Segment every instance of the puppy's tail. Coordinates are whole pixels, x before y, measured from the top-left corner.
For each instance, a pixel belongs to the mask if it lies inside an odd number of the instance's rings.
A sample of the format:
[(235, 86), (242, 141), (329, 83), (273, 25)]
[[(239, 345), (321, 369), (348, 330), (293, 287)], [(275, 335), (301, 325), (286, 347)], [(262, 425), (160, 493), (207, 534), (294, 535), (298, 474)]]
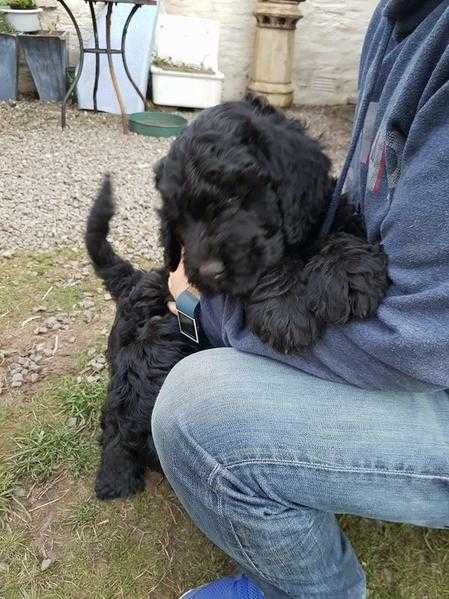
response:
[(106, 288), (114, 299), (116, 300), (133, 286), (141, 273), (134, 268), (129, 262), (117, 255), (107, 239), (110, 222), (114, 214), (114, 205), (110, 175), (105, 175), (102, 186), (90, 210), (85, 233), (85, 243), (97, 276), (102, 279)]

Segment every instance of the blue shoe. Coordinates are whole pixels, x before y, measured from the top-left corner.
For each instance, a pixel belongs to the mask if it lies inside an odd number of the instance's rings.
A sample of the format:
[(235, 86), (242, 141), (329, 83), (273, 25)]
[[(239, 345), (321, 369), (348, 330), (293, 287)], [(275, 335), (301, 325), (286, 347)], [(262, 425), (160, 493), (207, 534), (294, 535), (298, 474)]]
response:
[(196, 589), (188, 591), (181, 596), (180, 599), (264, 599), (262, 592), (244, 575), (225, 577)]

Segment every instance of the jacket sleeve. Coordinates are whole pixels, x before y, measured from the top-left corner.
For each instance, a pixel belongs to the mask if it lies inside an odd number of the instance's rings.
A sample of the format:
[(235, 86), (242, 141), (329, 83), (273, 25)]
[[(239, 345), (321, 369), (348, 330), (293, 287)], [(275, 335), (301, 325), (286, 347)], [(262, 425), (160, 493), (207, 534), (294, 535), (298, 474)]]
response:
[(389, 259), (389, 274), (392, 284), (375, 318), (341, 327), (330, 327), (324, 336), (305, 357), (286, 357), (275, 353), (245, 328), (242, 307), (229, 298), (202, 298), (202, 322), (213, 343), (276, 359), (324, 379), (351, 384), (365, 389), (421, 391), (449, 389), (449, 82), (436, 92), (417, 113), (410, 129), (402, 158), (400, 179), (391, 195), (381, 227), (381, 240)]

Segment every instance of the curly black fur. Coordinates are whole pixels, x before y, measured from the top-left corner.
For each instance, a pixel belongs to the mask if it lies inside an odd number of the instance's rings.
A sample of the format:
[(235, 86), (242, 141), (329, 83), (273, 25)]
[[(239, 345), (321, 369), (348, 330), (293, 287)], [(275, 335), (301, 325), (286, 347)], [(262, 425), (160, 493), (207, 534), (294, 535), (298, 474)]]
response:
[(128, 262), (117, 256), (107, 239), (109, 224), (114, 212), (110, 180), (106, 178), (100, 193), (93, 204), (88, 220), (85, 238), (87, 248), (96, 272), (116, 302), (116, 317), (109, 336), (107, 353), (110, 375), (110, 381), (101, 419), (102, 432), (101, 441), (102, 448), (101, 463), (96, 477), (95, 490), (99, 499), (110, 499), (129, 496), (142, 490), (144, 486), (144, 475), (147, 468), (160, 472), (160, 466), (151, 435), (151, 414), (158, 393), (170, 369), (185, 356), (199, 349), (179, 332), (177, 318), (167, 311), (167, 302), (170, 297), (167, 285), (167, 269), (157, 269), (147, 272), (136, 269)]
[(333, 193), (334, 182), (330, 175), (330, 162), (317, 141), (311, 138), (299, 120), (290, 119), (259, 98), (249, 97), (245, 101), (226, 103), (203, 112), (173, 144), (167, 156), (156, 167), (156, 185), (162, 196), (161, 235), (167, 268), (174, 270), (179, 262), (183, 246), (185, 268), (189, 281), (205, 294), (225, 293), (236, 297), (244, 304), (248, 327), (277, 351), (289, 354), (301, 354), (312, 346), (328, 324), (341, 324), (373, 315), (387, 288), (386, 258), (379, 245), (366, 242), (360, 221), (346, 205), (341, 208), (333, 233), (322, 242), (318, 241), (320, 227)]

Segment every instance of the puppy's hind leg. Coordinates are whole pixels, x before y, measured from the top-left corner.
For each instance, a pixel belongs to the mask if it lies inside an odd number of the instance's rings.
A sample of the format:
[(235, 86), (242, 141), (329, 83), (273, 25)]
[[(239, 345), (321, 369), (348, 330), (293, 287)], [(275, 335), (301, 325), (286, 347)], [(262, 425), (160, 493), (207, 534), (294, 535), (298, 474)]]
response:
[(96, 476), (95, 491), (98, 498), (104, 500), (129, 497), (144, 490), (145, 462), (145, 453), (144, 449), (145, 439), (135, 428), (132, 421), (135, 417), (136, 395), (135, 391), (116, 373), (112, 378), (109, 386), (107, 399), (102, 416), (102, 436), (101, 440), (102, 450), (100, 465)]
[(142, 461), (138, 456), (131, 453), (121, 443), (118, 435), (103, 447), (100, 466), (96, 476), (95, 487), (95, 492), (98, 499), (105, 500), (110, 500), (120, 498), (126, 498), (143, 491), (145, 487), (145, 466)]

